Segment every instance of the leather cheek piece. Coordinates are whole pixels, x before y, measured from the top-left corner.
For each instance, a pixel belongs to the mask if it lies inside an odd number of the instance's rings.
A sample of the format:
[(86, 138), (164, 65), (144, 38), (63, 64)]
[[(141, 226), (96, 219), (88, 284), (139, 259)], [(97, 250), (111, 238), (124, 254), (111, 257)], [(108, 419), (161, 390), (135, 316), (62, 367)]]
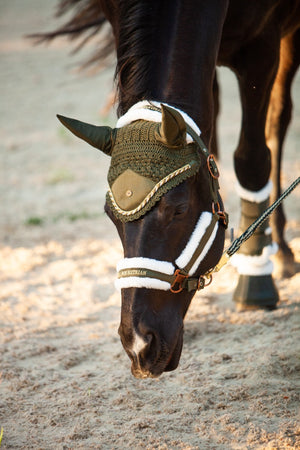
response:
[(150, 179), (140, 175), (136, 173), (130, 169), (127, 169), (116, 179), (112, 185), (111, 190), (114, 197), (115, 201), (120, 208), (125, 211), (129, 211), (139, 206), (139, 205), (154, 187), (155, 183)]

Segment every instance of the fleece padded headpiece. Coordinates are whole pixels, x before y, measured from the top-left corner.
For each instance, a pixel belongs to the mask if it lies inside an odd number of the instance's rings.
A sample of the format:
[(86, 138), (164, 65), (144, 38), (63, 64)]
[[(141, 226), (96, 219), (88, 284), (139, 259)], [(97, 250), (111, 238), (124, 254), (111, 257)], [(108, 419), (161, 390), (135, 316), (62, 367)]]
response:
[(105, 153), (111, 157), (111, 163), (108, 174), (109, 190), (107, 194), (107, 201), (115, 216), (123, 222), (132, 221), (138, 219), (151, 209), (158, 200), (169, 190), (197, 172), (200, 166), (200, 160), (197, 145), (193, 142), (188, 144), (186, 138), (186, 124), (182, 116), (177, 110), (162, 104), (161, 109), (161, 123), (154, 122), (147, 120), (136, 120), (121, 127), (113, 129), (106, 126), (98, 127), (58, 115), (59, 120), (74, 134)]

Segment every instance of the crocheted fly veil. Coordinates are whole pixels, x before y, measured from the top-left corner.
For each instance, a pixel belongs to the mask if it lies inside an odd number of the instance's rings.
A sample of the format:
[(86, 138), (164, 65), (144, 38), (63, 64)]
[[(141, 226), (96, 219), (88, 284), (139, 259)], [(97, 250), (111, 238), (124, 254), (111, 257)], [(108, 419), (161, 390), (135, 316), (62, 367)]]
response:
[(137, 120), (122, 127), (113, 129), (106, 126), (98, 127), (58, 115), (59, 120), (74, 134), (105, 153), (111, 156), (111, 163), (108, 174), (109, 188), (106, 199), (115, 216), (123, 222), (132, 221), (138, 219), (151, 209), (158, 200), (169, 190), (197, 172), (200, 166), (200, 160), (196, 144), (186, 142), (186, 125), (184, 119), (178, 111), (165, 105), (161, 105), (162, 118), (160, 123), (153, 122), (146, 120)]

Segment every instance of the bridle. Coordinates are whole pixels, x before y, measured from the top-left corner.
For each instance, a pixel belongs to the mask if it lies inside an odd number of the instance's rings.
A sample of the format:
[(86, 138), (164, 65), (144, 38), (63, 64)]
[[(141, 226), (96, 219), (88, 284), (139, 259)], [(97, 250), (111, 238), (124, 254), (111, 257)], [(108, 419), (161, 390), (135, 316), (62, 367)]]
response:
[[(228, 223), (228, 214), (221, 208), (219, 200), (219, 173), (215, 159), (209, 152), (202, 140), (193, 129), (193, 128), (186, 124), (187, 133), (191, 136), (206, 159), (208, 174), (209, 172), (209, 184), (212, 206), (211, 212), (205, 211), (201, 214), (193, 232), (185, 248), (174, 264), (166, 261), (158, 261), (154, 259), (141, 257), (125, 258), (119, 262), (117, 266), (118, 278), (115, 285), (119, 289), (133, 287), (143, 287), (164, 290), (169, 290), (173, 293), (179, 293), (183, 290), (190, 292), (202, 289), (206, 286), (211, 283), (212, 278), (211, 274), (197, 276), (193, 276), (202, 261), (208, 252), (216, 236), (219, 224), (227, 229)], [(148, 109), (160, 111), (155, 105), (147, 106)]]

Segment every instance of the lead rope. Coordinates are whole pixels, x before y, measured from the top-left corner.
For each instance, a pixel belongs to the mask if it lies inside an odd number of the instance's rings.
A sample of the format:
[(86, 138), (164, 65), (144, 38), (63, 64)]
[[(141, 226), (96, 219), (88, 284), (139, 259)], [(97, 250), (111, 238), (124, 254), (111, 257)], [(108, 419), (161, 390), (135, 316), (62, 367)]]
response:
[(265, 210), (263, 214), (256, 219), (245, 231), (241, 236), (237, 238), (223, 254), (218, 264), (203, 275), (207, 278), (209, 278), (213, 275), (211, 274), (217, 272), (223, 267), (224, 267), (232, 256), (238, 251), (242, 244), (246, 241), (253, 235), (256, 230), (272, 213), (282, 202), (296, 187), (300, 182), (300, 177), (298, 177), (283, 193), (276, 201)]

